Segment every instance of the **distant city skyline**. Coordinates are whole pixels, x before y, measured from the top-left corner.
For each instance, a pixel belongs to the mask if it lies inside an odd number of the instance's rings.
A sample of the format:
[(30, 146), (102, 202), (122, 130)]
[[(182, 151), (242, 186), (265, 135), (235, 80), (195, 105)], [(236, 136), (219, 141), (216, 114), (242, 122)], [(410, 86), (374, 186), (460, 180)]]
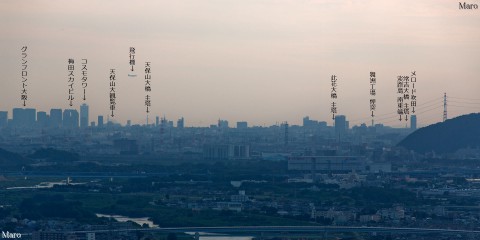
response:
[[(49, 111), (39, 110), (32, 108), (14, 108), (10, 111), (0, 109), (0, 128), (5, 127), (41, 127), (57, 128), (62, 127), (73, 128), (104, 127), (104, 115), (100, 115), (96, 116), (92, 119), (89, 118), (90, 114), (88, 104), (82, 104), (79, 109), (72, 108), (60, 109), (50, 109)], [(246, 121), (233, 121), (231, 122), (227, 119), (220, 118), (215, 122), (210, 123), (206, 126), (192, 125), (185, 126), (185, 118), (181, 117), (178, 119), (169, 119), (165, 117), (155, 116), (149, 116), (148, 121), (137, 123), (133, 123), (128, 119), (124, 122), (116, 121), (107, 116), (107, 122), (123, 126), (140, 125), (168, 125), (173, 127), (176, 120), (176, 127), (210, 127), (247, 129), (249, 127), (260, 127), (281, 126), (288, 123), (288, 121), (278, 121), (273, 124), (267, 125), (260, 125), (250, 124)], [(330, 124), (328, 121), (320, 119), (311, 119), (310, 116), (304, 116), (300, 124), (288, 124), (306, 127), (335, 127), (335, 131), (342, 136), (347, 129), (357, 126), (366, 125), (367, 127), (372, 126), (365, 123), (350, 125), (350, 119), (345, 115), (335, 115), (335, 122)], [(416, 131), (417, 125), (417, 116), (412, 114), (404, 126), (398, 128), (409, 128)], [(396, 127), (379, 122), (373, 125), (382, 125), (388, 127)], [(154, 122), (151, 118), (155, 118)]]
[[(21, 106), (22, 76), (21, 47), (27, 46), (28, 62), (27, 107), (47, 112), (51, 109), (78, 109), (83, 102), (89, 105), (88, 122), (97, 121), (97, 116), (103, 115), (106, 122), (109, 114), (109, 69), (116, 68), (116, 107), (114, 121), (124, 124), (130, 119), (134, 125), (146, 123), (144, 64), (151, 61), (151, 106), (149, 116), (153, 123), (158, 115), (176, 121), (184, 116), (186, 126), (208, 126), (221, 118), (234, 123), (244, 121), (250, 126), (270, 125), (287, 121), (291, 124), (300, 125), (304, 116), (333, 124), (330, 108), (330, 75), (338, 75), (338, 114), (347, 116), (351, 126), (371, 123), (369, 107), (369, 72), (374, 71), (377, 76), (377, 97), (376, 122), (398, 127), (410, 124), (396, 120), (396, 77), (416, 71), (418, 75), (418, 127), (442, 120), (444, 91), (449, 97), (449, 118), (468, 113), (480, 111), (480, 100), (478, 96), (480, 69), (477, 65), (480, 61), (480, 10), (460, 10), (457, 2), (445, 0), (407, 1), (313, 1), (268, 0), (262, 1), (142, 1), (135, 3), (128, 1), (72, 1), (65, 5), (63, 1), (31, 1), (25, 2), (8, 0), (0, 2), (1, 53), (0, 110), (8, 111)], [(73, 106), (69, 106), (68, 59), (75, 59), (75, 78)], [(88, 75), (85, 101), (83, 97), (81, 66), (85, 57), (87, 61)], [(135, 47), (135, 77), (130, 77), (129, 47)]]

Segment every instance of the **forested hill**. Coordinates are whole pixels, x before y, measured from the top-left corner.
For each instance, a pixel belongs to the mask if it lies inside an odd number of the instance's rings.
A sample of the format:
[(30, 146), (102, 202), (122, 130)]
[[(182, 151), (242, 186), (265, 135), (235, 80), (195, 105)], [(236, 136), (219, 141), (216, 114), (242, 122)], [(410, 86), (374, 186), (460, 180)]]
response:
[(437, 153), (453, 153), (459, 149), (470, 147), (473, 148), (480, 147), (480, 113), (472, 113), (472, 114), (460, 116), (446, 121), (438, 123), (419, 129), (408, 136), (398, 144), (398, 145), (417, 152), (422, 153), (433, 151)]

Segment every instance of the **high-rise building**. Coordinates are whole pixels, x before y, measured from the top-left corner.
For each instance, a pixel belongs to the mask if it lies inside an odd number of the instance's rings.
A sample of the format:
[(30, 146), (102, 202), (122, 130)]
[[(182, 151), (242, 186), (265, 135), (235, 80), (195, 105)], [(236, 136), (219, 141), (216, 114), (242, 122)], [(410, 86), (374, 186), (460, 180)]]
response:
[(24, 117), (24, 113), (23, 109), (19, 108), (14, 108), (12, 111), (12, 125), (16, 127), (22, 124)]
[(14, 126), (21, 127), (33, 127), (35, 126), (36, 118), (36, 109), (29, 108), (25, 109), (19, 108), (14, 108), (13, 111), (12, 123)]
[(2, 128), (7, 127), (8, 123), (8, 112), (6, 111), (0, 111), (0, 128)]
[(85, 103), (80, 106), (80, 127), (83, 128), (87, 128), (89, 123), (89, 106)]
[(415, 131), (417, 128), (417, 119), (416, 115), (411, 115), (410, 122), (410, 126), (411, 130)]
[(102, 127), (104, 126), (104, 118), (101, 114), (100, 116), (99, 114), (97, 122), (97, 126), (101, 128)]
[(54, 128), (58, 128), (62, 126), (63, 119), (62, 114), (62, 109), (52, 109), (50, 110), (49, 125)]
[(309, 116), (307, 116), (303, 118), (303, 127), (309, 127), (311, 123), (311, 119), (310, 121)]
[(320, 122), (317, 120), (313, 120), (308, 117), (310, 116), (307, 116), (303, 118), (303, 127), (310, 128), (315, 128), (317, 127), (322, 128), (326, 128), (326, 122)]
[(37, 125), (38, 127), (42, 127), (43, 128), (48, 126), (48, 117), (47, 113), (43, 111), (39, 111), (38, 113), (37, 111)]
[(160, 123), (160, 119), (158, 115), (157, 117), (156, 115), (155, 126), (158, 127)]
[(66, 128), (78, 128), (79, 126), (79, 114), (77, 110), (75, 109), (65, 109), (63, 113), (63, 127)]
[(26, 121), (26, 126), (30, 127), (34, 127), (36, 122), (36, 109), (31, 108), (27, 108), (25, 109)]
[(179, 119), (177, 121), (177, 128), (184, 128), (184, 118), (183, 117)]
[(335, 133), (336, 137), (343, 137), (346, 133), (347, 125), (346, 121), (346, 117), (343, 115), (339, 115), (335, 116)]
[(247, 129), (248, 127), (248, 123), (245, 121), (239, 121), (241, 122), (237, 122), (237, 129)]
[(219, 119), (218, 122), (218, 127), (221, 128), (229, 128), (229, 124), (227, 120), (223, 120)]

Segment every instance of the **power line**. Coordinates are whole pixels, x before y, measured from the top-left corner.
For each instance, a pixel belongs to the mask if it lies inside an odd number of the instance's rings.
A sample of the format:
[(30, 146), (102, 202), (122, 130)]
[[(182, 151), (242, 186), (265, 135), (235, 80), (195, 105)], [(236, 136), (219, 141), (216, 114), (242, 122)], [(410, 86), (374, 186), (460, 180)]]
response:
[[(423, 109), (430, 108), (428, 110), (417, 113), (418, 111), (414, 112), (416, 113), (416, 115), (431, 111), (431, 110), (441, 108), (442, 106), (440, 102), (437, 103), (428, 105), (429, 106), (423, 106), (418, 109)], [(379, 118), (375, 118), (375, 121), (380, 122), (380, 121), (390, 119), (397, 118), (398, 114), (397, 112), (386, 113), (388, 114), (376, 115), (379, 116), (384, 116), (386, 117)], [(355, 123), (361, 122), (362, 119), (368, 119), (368, 117), (366, 118), (359, 118), (354, 120), (350, 120), (350, 122)], [(435, 106), (437, 107), (431, 108), (429, 107)]]
[(440, 101), (436, 102), (436, 103), (424, 106), (423, 105), (420, 107), (418, 107), (418, 109), (422, 109), (430, 107), (430, 106), (441, 105), (443, 104), (443, 101)]
[(480, 102), (474, 103), (476, 102), (466, 102), (452, 101), (448, 101), (451, 102), (455, 103), (468, 104), (473, 104), (480, 105)]
[[(436, 105), (437, 104), (441, 104), (441, 102), (440, 100), (444, 97), (438, 97), (429, 100), (422, 103), (420, 107), (416, 108), (419, 109), (421, 109)], [(387, 116), (392, 115), (396, 115), (398, 114), (395, 110), (395, 112), (386, 113), (386, 114), (375, 115), (375, 121), (383, 119), (385, 119), (386, 118), (381, 118), (377, 119), (377, 117)], [(371, 119), (371, 115), (367, 117), (357, 118), (350, 120), (350, 122), (358, 122), (365, 119)], [(428, 105), (424, 105), (426, 104), (434, 102), (434, 101), (438, 101), (438, 102)], [(391, 117), (395, 117), (397, 116), (393, 116)]]
[[(392, 122), (399, 120), (397, 119), (398, 113), (395, 112), (394, 114), (395, 116), (386, 117), (380, 118), (375, 119), (375, 121), (380, 122), (386, 120), (392, 119), (392, 121), (383, 122), (383, 123), (387, 123)], [(436, 107), (430, 108), (420, 112), (416, 111), (418, 112), (414, 115), (418, 115), (417, 116), (427, 112), (429, 112), (433, 110), (442, 108), (444, 106), (440, 105), (437, 105)], [(429, 107), (435, 106), (436, 105), (429, 105)], [(423, 107), (426, 108), (427, 106)], [(352, 121), (351, 121), (352, 123), (354, 122)]]
[(451, 98), (456, 99), (467, 100), (480, 101), (480, 99), (465, 98), (453, 97), (448, 97)]
[[(397, 119), (392, 119), (392, 117), (390, 117), (388, 118), (379, 119), (378, 121), (385, 120), (388, 120), (381, 123), (386, 124), (394, 122), (400, 122), (400, 120), (399, 120), (395, 117)], [(436, 107), (425, 110), (416, 114), (418, 116), (425, 113), (438, 109), (440, 109), (444, 106), (436, 106)], [(420, 118), (419, 118), (417, 119), (422, 119)], [(406, 120), (405, 122), (407, 122)], [(428, 114), (427, 115), (428, 117)], [(389, 120), (390, 119), (392, 120)]]
[[(448, 116), (447, 105), (453, 107), (455, 113), (457, 108), (467, 108), (480, 109), (480, 102), (471, 102), (472, 101), (480, 101), (480, 99), (463, 98), (453, 97), (448, 97), (449, 98), (458, 99), (460, 100), (448, 100), (445, 92), (444, 96), (431, 99), (425, 102), (419, 107), (417, 109), (422, 111), (416, 111), (416, 116), (420, 115), (421, 117), (428, 116), (432, 116), (425, 119), (419, 118), (419, 120), (423, 123), (427, 122), (432, 119), (436, 119), (436, 117), (433, 117), (432, 113), (426, 114), (435, 110), (443, 108), (443, 121), (447, 120)], [(398, 112), (391, 112), (386, 114), (376, 115), (375, 121), (385, 124), (391, 123), (399, 120), (397, 118)], [(349, 121), (356, 124), (362, 120), (370, 119), (370, 117), (366, 117), (362, 118), (359, 118)], [(466, 101), (461, 100), (469, 100), (470, 102)], [(448, 103), (457, 103), (455, 104), (450, 104)]]
[(428, 112), (432, 110), (439, 109), (443, 107), (441, 106), (437, 106), (437, 107), (429, 109), (426, 110), (418, 113), (416, 114), (418, 115)]
[(444, 97), (436, 97), (438, 98), (434, 98), (425, 102), (421, 103), (424, 104), (429, 103), (435, 101), (435, 100), (439, 100), (443, 98)]
[(469, 108), (473, 108), (480, 109), (480, 106), (466, 106), (452, 105), (451, 104), (448, 106), (458, 107)]

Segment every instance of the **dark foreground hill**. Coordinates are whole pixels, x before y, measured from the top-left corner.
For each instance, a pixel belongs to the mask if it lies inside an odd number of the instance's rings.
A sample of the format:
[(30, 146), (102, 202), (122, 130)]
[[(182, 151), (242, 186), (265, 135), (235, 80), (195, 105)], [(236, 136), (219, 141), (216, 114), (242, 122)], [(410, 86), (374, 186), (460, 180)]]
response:
[(32, 154), (28, 156), (29, 158), (36, 159), (43, 159), (49, 161), (58, 162), (77, 161), (81, 159), (77, 153), (60, 150), (55, 149), (51, 148), (44, 148), (36, 150), (33, 154)]
[(44, 149), (44, 148), (36, 150), (34, 153), (27, 156), (24, 156), (17, 153), (8, 151), (4, 149), (0, 148), (0, 170), (5, 170), (5, 168), (11, 169), (13, 167), (21, 167), (35, 163), (39, 161), (56, 162), (72, 162), (80, 160), (80, 158), (78, 154), (74, 152), (70, 152), (66, 151), (49, 148)]
[(1, 167), (12, 166), (22, 166), (22, 165), (31, 163), (32, 162), (28, 159), (16, 153), (11, 152), (0, 148), (0, 165)]
[(419, 129), (408, 136), (397, 145), (402, 146), (410, 150), (413, 150), (419, 153), (422, 153), (434, 151), (437, 153), (453, 153), (460, 149), (469, 147), (472, 148), (480, 147), (480, 113), (472, 113), (474, 114), (465, 115), (450, 119), (444, 122), (438, 123)]

